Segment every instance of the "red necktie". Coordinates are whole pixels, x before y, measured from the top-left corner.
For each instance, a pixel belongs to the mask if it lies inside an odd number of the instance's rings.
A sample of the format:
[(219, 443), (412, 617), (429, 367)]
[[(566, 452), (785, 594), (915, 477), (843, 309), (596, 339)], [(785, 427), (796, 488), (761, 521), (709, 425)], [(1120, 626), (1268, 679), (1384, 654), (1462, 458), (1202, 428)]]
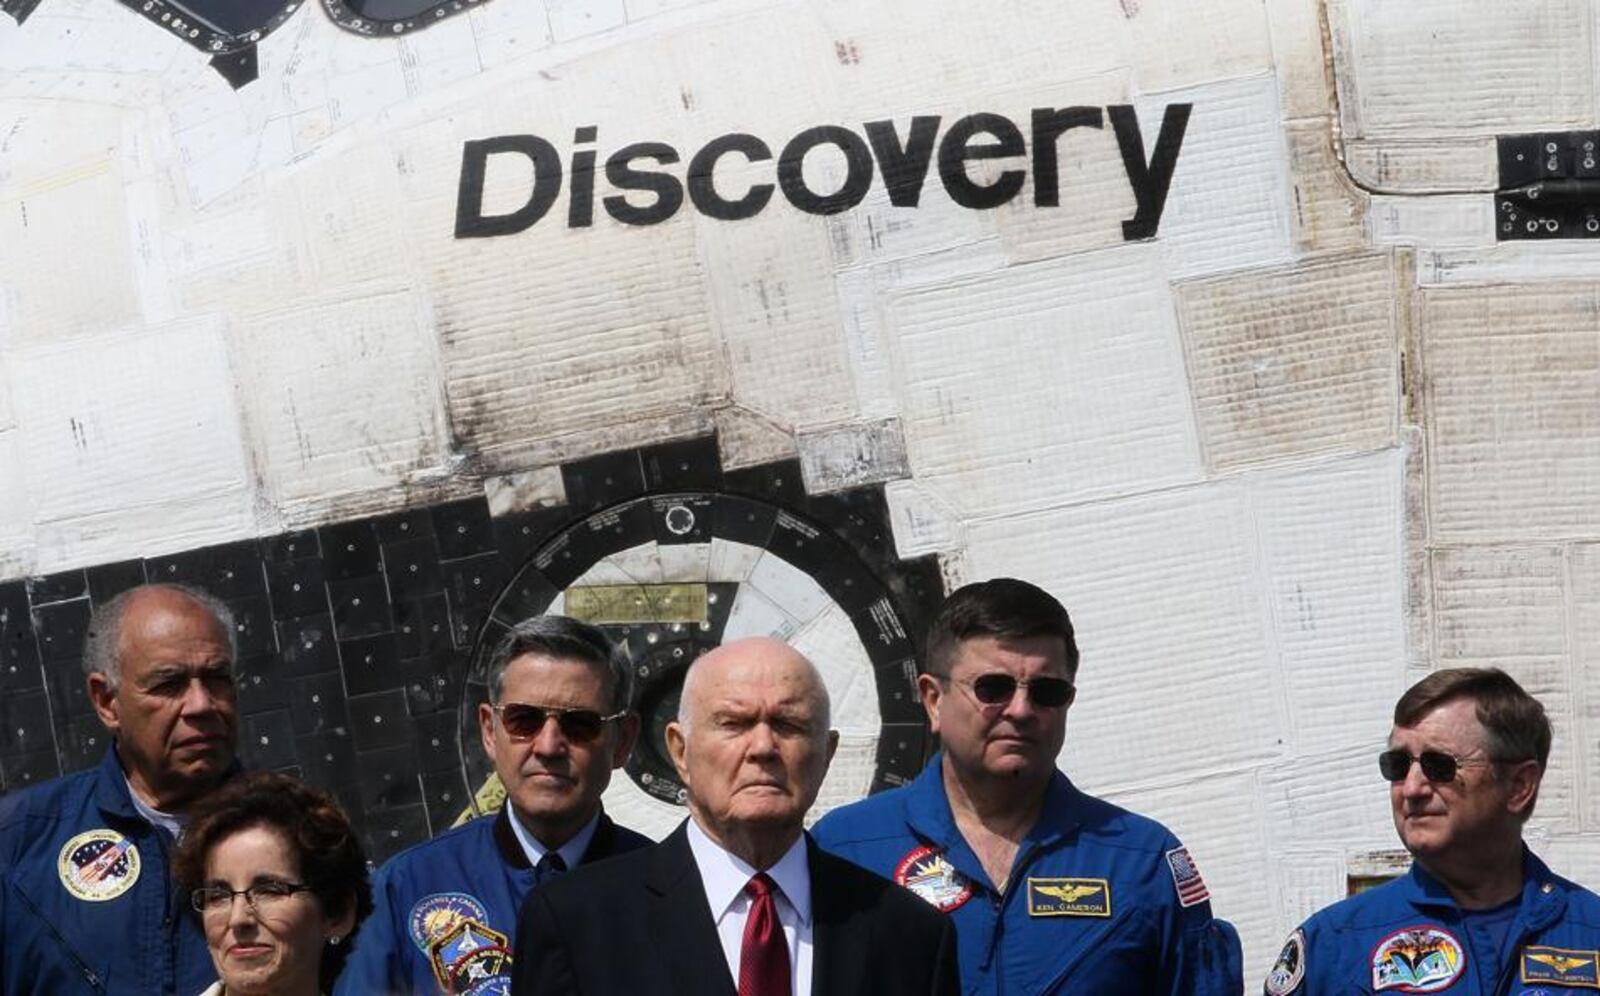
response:
[(790, 962), (787, 943), (778, 915), (774, 896), (775, 884), (765, 873), (758, 873), (748, 883), (745, 891), (753, 897), (748, 913), (741, 945), (737, 996), (791, 996)]

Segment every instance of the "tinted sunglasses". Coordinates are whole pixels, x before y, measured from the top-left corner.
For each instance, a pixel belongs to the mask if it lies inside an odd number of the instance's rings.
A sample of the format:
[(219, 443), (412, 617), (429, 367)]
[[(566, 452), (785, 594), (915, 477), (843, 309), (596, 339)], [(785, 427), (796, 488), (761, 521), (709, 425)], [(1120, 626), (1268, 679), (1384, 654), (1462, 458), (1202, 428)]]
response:
[(1058, 708), (1070, 703), (1076, 690), (1070, 680), (1056, 677), (1043, 676), (1021, 681), (1009, 674), (1001, 672), (991, 672), (968, 681), (956, 682), (968, 688), (972, 696), (980, 705), (988, 707), (1001, 706), (1011, 702), (1019, 685), (1026, 689), (1028, 701), (1036, 708)]
[(592, 709), (565, 709), (518, 703), (509, 703), (493, 707), (509, 737), (514, 740), (530, 740), (538, 735), (549, 717), (554, 717), (562, 736), (574, 743), (591, 743), (600, 736), (606, 723), (619, 719), (626, 715), (626, 709), (610, 715), (603, 715)]
[(1481, 757), (1458, 757), (1446, 752), (1425, 749), (1419, 756), (1413, 756), (1405, 748), (1394, 748), (1380, 753), (1378, 760), (1380, 772), (1388, 782), (1397, 783), (1405, 780), (1414, 761), (1420, 764), (1424, 778), (1433, 783), (1446, 783), (1454, 781), (1461, 767), (1490, 763), (1489, 759)]

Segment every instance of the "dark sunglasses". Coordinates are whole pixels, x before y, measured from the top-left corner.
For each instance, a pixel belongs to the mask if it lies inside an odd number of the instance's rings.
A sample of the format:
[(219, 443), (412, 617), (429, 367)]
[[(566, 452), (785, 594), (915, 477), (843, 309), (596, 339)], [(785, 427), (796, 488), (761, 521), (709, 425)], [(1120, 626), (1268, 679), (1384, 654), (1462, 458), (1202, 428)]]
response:
[(1005, 705), (1011, 702), (1019, 685), (1026, 689), (1028, 701), (1036, 708), (1058, 708), (1070, 703), (1076, 690), (1069, 680), (1057, 677), (1043, 676), (1021, 681), (1008, 673), (994, 672), (981, 675), (969, 681), (955, 682), (968, 688), (972, 696), (980, 705), (988, 707)]
[(1433, 783), (1446, 783), (1454, 781), (1461, 767), (1491, 763), (1487, 757), (1458, 757), (1446, 752), (1425, 749), (1419, 756), (1413, 756), (1405, 748), (1394, 748), (1380, 753), (1378, 760), (1380, 772), (1387, 782), (1397, 783), (1405, 780), (1414, 761), (1420, 764), (1424, 778)]
[(592, 709), (565, 709), (518, 703), (508, 703), (493, 707), (509, 737), (514, 740), (529, 740), (539, 735), (549, 717), (554, 717), (562, 736), (574, 743), (591, 743), (600, 736), (606, 724), (626, 716), (626, 709), (610, 715), (603, 715)]

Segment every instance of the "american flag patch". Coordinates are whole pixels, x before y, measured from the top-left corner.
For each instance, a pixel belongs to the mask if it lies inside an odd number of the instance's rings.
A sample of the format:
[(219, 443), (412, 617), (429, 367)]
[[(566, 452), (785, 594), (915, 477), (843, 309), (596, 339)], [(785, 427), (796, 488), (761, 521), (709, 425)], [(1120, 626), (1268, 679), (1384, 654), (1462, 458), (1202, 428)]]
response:
[(1167, 851), (1165, 856), (1174, 879), (1176, 890), (1181, 906), (1188, 907), (1209, 900), (1209, 892), (1197, 866), (1190, 856), (1186, 846)]

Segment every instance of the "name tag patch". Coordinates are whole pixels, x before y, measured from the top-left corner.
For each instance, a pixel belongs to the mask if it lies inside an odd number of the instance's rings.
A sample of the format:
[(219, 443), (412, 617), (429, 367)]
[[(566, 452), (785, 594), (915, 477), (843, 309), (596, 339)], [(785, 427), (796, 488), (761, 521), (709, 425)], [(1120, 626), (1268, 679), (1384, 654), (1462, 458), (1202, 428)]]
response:
[(1577, 988), (1600, 989), (1600, 950), (1572, 950), (1538, 946), (1530, 946), (1523, 949), (1521, 957), (1521, 981), (1525, 983), (1538, 983)]
[(104, 827), (79, 834), (67, 841), (58, 854), (58, 874), (63, 886), (77, 899), (92, 902), (110, 901), (126, 893), (139, 880), (141, 861), (137, 847), (122, 834)]
[(1029, 913), (1033, 917), (1067, 916), (1111, 917), (1111, 888), (1107, 880), (1090, 878), (1031, 878), (1027, 878)]
[(1419, 925), (1391, 934), (1378, 944), (1372, 956), (1372, 977), (1374, 990), (1391, 990), (1409, 993), (1430, 993), (1447, 989), (1461, 977), (1465, 968), (1465, 957), (1463, 945), (1451, 933), (1432, 925)]
[(895, 869), (894, 880), (943, 912), (951, 912), (966, 903), (973, 895), (973, 884), (945, 858), (943, 852), (927, 846), (919, 846), (907, 854)]

